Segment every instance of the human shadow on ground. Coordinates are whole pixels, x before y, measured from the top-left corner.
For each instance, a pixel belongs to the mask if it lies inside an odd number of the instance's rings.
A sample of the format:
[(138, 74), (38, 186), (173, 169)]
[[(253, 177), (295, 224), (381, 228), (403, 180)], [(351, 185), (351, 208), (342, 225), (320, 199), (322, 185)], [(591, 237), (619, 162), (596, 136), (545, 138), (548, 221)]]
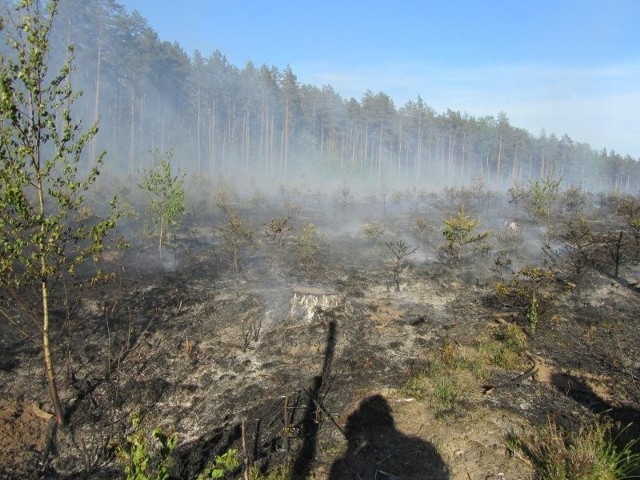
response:
[[(563, 393), (595, 414), (606, 417), (619, 424), (620, 427), (626, 429), (626, 434), (621, 438), (629, 437), (635, 439), (640, 438), (640, 412), (635, 406), (627, 404), (614, 404), (606, 400), (592, 389), (585, 381), (577, 376), (564, 373), (556, 372), (551, 377), (551, 383), (555, 388)], [(635, 445), (636, 450), (640, 449), (640, 445)]]
[(386, 399), (380, 395), (373, 395), (362, 400), (358, 409), (348, 417), (345, 427), (345, 433), (348, 443), (347, 452), (332, 464), (329, 475), (329, 480), (363, 479), (372, 479), (383, 478), (387, 479), (446, 480), (450, 478), (447, 466), (434, 446), (427, 442), (416, 437), (404, 435), (396, 429), (391, 409)]

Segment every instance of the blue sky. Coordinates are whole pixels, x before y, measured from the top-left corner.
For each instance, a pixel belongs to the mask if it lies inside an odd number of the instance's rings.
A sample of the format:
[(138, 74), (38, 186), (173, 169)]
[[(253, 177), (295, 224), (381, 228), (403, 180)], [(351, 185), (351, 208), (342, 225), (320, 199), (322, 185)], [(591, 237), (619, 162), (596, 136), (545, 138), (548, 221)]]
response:
[(316, 0), (121, 0), (128, 11), (139, 10), (163, 40), (176, 41), (191, 55), (196, 48), (206, 56), (216, 49), (225, 54), (230, 62), (242, 68), (248, 60), (281, 68), (291, 65), (300, 82), (320, 85), (331, 84), (341, 96), (361, 98), (366, 89), (388, 93), (398, 106), (419, 95), (439, 113), (449, 108), (476, 116), (495, 115), (505, 111), (513, 124), (537, 134), (544, 128), (547, 133), (569, 134), (573, 140), (640, 158), (640, 1), (632, 0), (523, 0), (354, 1)]

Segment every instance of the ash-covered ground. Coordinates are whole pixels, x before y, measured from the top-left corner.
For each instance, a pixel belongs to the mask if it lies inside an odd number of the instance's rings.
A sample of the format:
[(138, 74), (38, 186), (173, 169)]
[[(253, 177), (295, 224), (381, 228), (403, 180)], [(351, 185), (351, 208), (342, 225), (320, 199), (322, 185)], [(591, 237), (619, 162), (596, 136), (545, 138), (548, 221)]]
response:
[[(123, 468), (114, 455), (131, 430), (130, 413), (137, 412), (144, 432), (157, 427), (177, 434), (180, 441), (169, 466), (172, 478), (195, 478), (216, 456), (236, 447), (243, 462), (233, 476), (239, 477), (248, 465), (265, 473), (284, 464), (296, 478), (533, 479), (533, 464), (509, 446), (509, 435), (531, 435), (551, 420), (572, 429), (597, 415), (632, 425), (626, 433), (636, 437), (640, 391), (638, 386), (639, 292), (635, 287), (636, 259), (624, 260), (617, 278), (601, 261), (575, 276), (560, 234), (575, 215), (559, 206), (544, 220), (537, 219), (504, 195), (487, 191), (406, 192), (328, 195), (284, 190), (274, 197), (235, 198), (233, 208), (252, 230), (252, 240), (234, 249), (240, 270), (233, 272), (234, 247), (218, 227), (227, 219), (208, 201), (193, 207), (173, 234), (161, 259), (142, 218), (124, 220), (119, 228), (130, 244), (129, 249), (108, 251), (101, 265), (114, 276), (110, 282), (80, 291), (58, 288), (53, 334), (58, 380), (69, 424), (46, 446), (51, 411), (38, 344), (2, 323), (0, 366), (0, 471), (5, 478), (121, 478)], [(490, 234), (460, 246), (460, 251), (446, 251), (443, 220), (457, 217), (463, 204), (465, 214), (478, 221), (473, 232)], [(619, 228), (605, 204), (593, 204), (583, 215), (596, 231)], [(530, 299), (537, 296), (536, 325), (532, 325)], [(406, 257), (393, 255), (403, 243)], [(555, 250), (544, 254), (544, 244)]]

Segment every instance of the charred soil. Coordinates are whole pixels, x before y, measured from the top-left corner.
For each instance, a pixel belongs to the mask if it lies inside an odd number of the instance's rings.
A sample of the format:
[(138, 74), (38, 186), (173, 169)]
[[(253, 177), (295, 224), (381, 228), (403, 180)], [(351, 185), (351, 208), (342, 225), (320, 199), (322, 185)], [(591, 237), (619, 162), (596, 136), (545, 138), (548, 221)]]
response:
[[(599, 414), (632, 426), (628, 433), (638, 438), (640, 391), (638, 383), (639, 294), (634, 286), (593, 270), (577, 300), (575, 291), (554, 278), (553, 297), (544, 306), (534, 332), (526, 312), (496, 295), (496, 284), (516, 277), (516, 264), (529, 262), (528, 254), (509, 253), (513, 268), (498, 268), (496, 258), (505, 254), (498, 246), (473, 252), (456, 263), (443, 258), (434, 244), (410, 237), (414, 204), (408, 201), (386, 211), (383, 219), (388, 238), (406, 238), (420, 248), (401, 272), (400, 292), (395, 291), (383, 243), (365, 240), (360, 227), (342, 228), (359, 211), (301, 210), (298, 226), (311, 219), (330, 237), (319, 237), (317, 254), (298, 262), (298, 241), (291, 232), (277, 245), (262, 237), (243, 254), (240, 274), (231, 273), (212, 234), (196, 222), (184, 227), (168, 245), (170, 259), (157, 260), (154, 249), (141, 241), (106, 262), (116, 279), (109, 284), (83, 291), (74, 309), (61, 309), (55, 317), (57, 373), (68, 422), (47, 448), (51, 420), (45, 380), (37, 347), (3, 324), (0, 339), (0, 475), (4, 478), (121, 478), (123, 473), (113, 454), (131, 428), (129, 413), (138, 412), (143, 430), (158, 428), (179, 434), (179, 444), (169, 469), (173, 478), (195, 478), (215, 456), (237, 447), (244, 465), (265, 472), (285, 464), (294, 478), (376, 478), (449, 479), (534, 478), (533, 464), (509, 446), (508, 435), (533, 433), (552, 418), (570, 428)], [(254, 224), (266, 221), (254, 210)]]

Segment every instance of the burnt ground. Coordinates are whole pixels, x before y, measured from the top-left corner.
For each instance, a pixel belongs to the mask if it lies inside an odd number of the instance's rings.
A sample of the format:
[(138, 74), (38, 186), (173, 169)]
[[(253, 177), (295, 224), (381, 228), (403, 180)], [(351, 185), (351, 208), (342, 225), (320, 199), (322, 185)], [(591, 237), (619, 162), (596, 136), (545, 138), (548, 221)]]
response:
[[(627, 433), (638, 438), (640, 391), (638, 384), (639, 294), (632, 284), (592, 271), (579, 298), (559, 281), (533, 335), (521, 310), (496, 300), (496, 282), (515, 276), (506, 269), (496, 269), (496, 257), (504, 254), (504, 237), (497, 236), (492, 249), (471, 253), (456, 266), (444, 261), (427, 241), (402, 272), (400, 293), (395, 291), (385, 259), (385, 246), (364, 240), (360, 226), (338, 230), (316, 212), (301, 214), (296, 224), (312, 220), (332, 237), (322, 239), (319, 254), (302, 266), (296, 259), (296, 244), (293, 232), (277, 250), (267, 237), (258, 235), (255, 248), (243, 252), (241, 273), (232, 274), (209, 230), (196, 227), (179, 232), (163, 262), (159, 261), (151, 241), (133, 242), (132, 248), (109, 259), (115, 281), (75, 294), (73, 308), (55, 312), (55, 342), (58, 378), (69, 423), (49, 450), (45, 446), (51, 411), (38, 347), (20, 337), (10, 326), (2, 324), (0, 371), (0, 474), (5, 478), (121, 478), (122, 471), (113, 454), (130, 429), (129, 414), (136, 410), (144, 430), (160, 427), (179, 436), (179, 445), (172, 461), (171, 476), (192, 479), (216, 456), (235, 446), (248, 463), (265, 472), (286, 462), (298, 478), (316, 478), (523, 479), (533, 479), (532, 464), (508, 446), (509, 434), (531, 434), (552, 418), (570, 428), (598, 414), (631, 426)], [(340, 300), (324, 305), (322, 299), (292, 309), (294, 290), (302, 285), (312, 293), (331, 292)], [(409, 229), (410, 214), (385, 213), (386, 238), (397, 238)], [(530, 253), (509, 253), (521, 266), (531, 262)], [(516, 384), (509, 381), (534, 366), (536, 373)], [(350, 213), (337, 214), (346, 225)]]

